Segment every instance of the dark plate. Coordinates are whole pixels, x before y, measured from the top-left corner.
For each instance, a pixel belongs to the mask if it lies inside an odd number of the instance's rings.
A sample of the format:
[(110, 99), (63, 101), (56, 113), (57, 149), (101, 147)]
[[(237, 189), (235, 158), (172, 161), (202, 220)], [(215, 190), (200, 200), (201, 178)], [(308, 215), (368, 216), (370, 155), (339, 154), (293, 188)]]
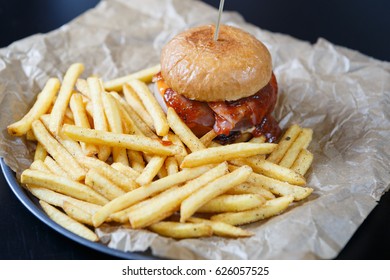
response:
[(15, 177), (15, 173), (7, 166), (2, 158), (0, 158), (0, 164), (5, 178), (13, 192), (16, 196), (29, 211), (37, 218), (48, 226), (62, 235), (84, 246), (88, 247), (92, 249), (115, 257), (125, 259), (138, 259), (142, 260), (151, 259), (157, 258), (149, 253), (137, 252), (125, 252), (108, 247), (102, 243), (98, 243), (87, 240), (67, 230), (50, 219), (42, 209), (39, 204), (38, 200), (34, 197), (27, 191), (21, 187)]

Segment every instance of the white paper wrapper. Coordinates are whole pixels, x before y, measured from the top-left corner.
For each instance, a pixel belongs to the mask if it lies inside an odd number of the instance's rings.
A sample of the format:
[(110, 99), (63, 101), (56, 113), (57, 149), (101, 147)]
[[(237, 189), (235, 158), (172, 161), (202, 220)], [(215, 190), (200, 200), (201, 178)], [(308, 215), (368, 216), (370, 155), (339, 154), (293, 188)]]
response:
[[(314, 140), (309, 148), (316, 156), (308, 179), (308, 186), (316, 189), (309, 199), (295, 205), (283, 215), (245, 227), (256, 233), (252, 238), (230, 239), (216, 237), (176, 241), (145, 231), (134, 231), (129, 229), (104, 226), (97, 231), (103, 242), (112, 248), (128, 251), (142, 251), (150, 249), (154, 256), (177, 259), (328, 259), (336, 256), (389, 187), (390, 139), (390, 64), (373, 59), (351, 50), (336, 46), (322, 39), (313, 45), (285, 35), (271, 33), (246, 23), (237, 13), (225, 12), (222, 19), (224, 23), (240, 27), (253, 34), (268, 46), (273, 58), (274, 70), (280, 88), (278, 105), (275, 114), (282, 127), (295, 123), (314, 129)], [(32, 155), (28, 144), (23, 139), (10, 137), (6, 131), (6, 126), (22, 117), (30, 107), (37, 94), (49, 77), (61, 77), (71, 63), (82, 62), (86, 65), (85, 75), (98, 74), (105, 80), (118, 77), (158, 63), (161, 48), (172, 36), (191, 26), (214, 23), (217, 17), (217, 10), (197, 1), (154, 0), (111, 0), (101, 2), (98, 6), (57, 30), (47, 34), (29, 37), (0, 50), (0, 116), (1, 122), (0, 155), (13, 170), (18, 174), (31, 163)]]

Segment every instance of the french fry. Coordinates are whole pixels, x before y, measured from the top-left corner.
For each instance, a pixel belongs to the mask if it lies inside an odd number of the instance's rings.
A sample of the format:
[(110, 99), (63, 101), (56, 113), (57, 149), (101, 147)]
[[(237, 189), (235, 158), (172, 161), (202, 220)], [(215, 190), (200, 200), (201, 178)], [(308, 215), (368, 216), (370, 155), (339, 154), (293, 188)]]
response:
[(290, 204), (294, 199), (292, 196), (285, 196), (277, 198), (272, 200), (268, 200), (264, 205), (254, 209), (241, 212), (236, 212), (224, 213), (215, 215), (210, 218), (213, 221), (218, 221), (233, 225), (241, 225), (251, 223), (265, 219), (279, 214), (285, 210)]
[(202, 166), (202, 167), (191, 169), (186, 169), (182, 171), (163, 178), (155, 181), (145, 186), (140, 187), (117, 198), (104, 205), (93, 217), (93, 222), (95, 227), (100, 226), (111, 214), (129, 207), (146, 198), (156, 194), (165, 190), (173, 186), (187, 181), (195, 178), (199, 176), (211, 168), (207, 166)]
[[(73, 157), (84, 156), (84, 154), (80, 145), (78, 142), (71, 139), (62, 133), (62, 129), (56, 138), (56, 139)], [(40, 117), (40, 119), (46, 128), (48, 128), (50, 121), (50, 115), (45, 114)]]
[[(79, 94), (74, 94), (71, 96), (70, 103), (70, 107), (73, 113), (75, 125), (78, 126), (87, 128), (91, 128), (90, 125), (87, 114), (82, 100), (82, 96)], [(94, 144), (90, 144), (82, 142), (80, 144), (83, 151), (85, 155), (90, 156), (98, 154), (99, 150)]]
[(34, 170), (43, 171), (41, 172), (53, 173), (50, 170), (42, 160), (35, 160), (31, 163), (30, 168), (30, 169)]
[(212, 199), (222, 194), (231, 188), (241, 183), (245, 182), (248, 177), (252, 172), (251, 168), (247, 166), (243, 166), (236, 170), (217, 179), (198, 190), (192, 194), (181, 203), (180, 212), (180, 222), (185, 222), (187, 218), (191, 216), (202, 206)]
[[(104, 110), (107, 117), (108, 122), (111, 132), (118, 133), (123, 133), (122, 123), (120, 111), (118, 107), (116, 99), (112, 96), (108, 94), (102, 94), (103, 100)], [(113, 162), (121, 162), (122, 164), (129, 165), (126, 149), (124, 148), (113, 147), (112, 150)]]
[(42, 144), (38, 142), (36, 148), (34, 155), (34, 160), (44, 160), (46, 158), (47, 154), (47, 152)]
[(92, 221), (92, 215), (86, 212), (81, 208), (72, 204), (65, 200), (62, 206), (62, 207), (64, 211), (68, 216), (81, 223), (84, 224), (88, 225), (93, 226)]
[(91, 168), (87, 173), (85, 179), (85, 184), (89, 186), (97, 192), (109, 200), (112, 200), (126, 193), (124, 191), (107, 178), (98, 172), (98, 170)]
[(253, 233), (249, 231), (241, 229), (241, 228), (233, 226), (229, 224), (217, 221), (213, 221), (205, 219), (193, 217), (191, 217), (186, 221), (193, 223), (203, 223), (210, 226), (212, 229), (214, 235), (216, 235), (224, 237), (230, 237), (234, 238), (241, 237), (248, 237), (253, 235)]
[(75, 86), (78, 91), (86, 97), (90, 99), (90, 95), (87, 81), (84, 79), (79, 79), (81, 78), (77, 79)]
[(111, 166), (112, 167), (123, 174), (124, 175), (129, 177), (134, 180), (140, 175), (140, 173), (131, 167), (123, 164), (119, 162), (115, 162), (117, 163), (112, 163)]
[(298, 155), (296, 159), (291, 167), (291, 169), (298, 173), (302, 175), (302, 176), (306, 174), (306, 173), (310, 167), (313, 161), (313, 154), (307, 150), (306, 149), (302, 149)]
[(191, 238), (208, 237), (213, 234), (212, 227), (203, 223), (189, 223), (167, 222), (159, 222), (148, 227), (148, 229), (159, 234), (163, 236), (179, 239)]
[(124, 174), (118, 171), (108, 164), (95, 158), (87, 157), (83, 156), (77, 158), (78, 162), (82, 165), (87, 169), (91, 169), (91, 168), (99, 170), (100, 173), (122, 189), (126, 192), (130, 191), (138, 187), (135, 181), (131, 176), (127, 176)]
[(290, 126), (286, 131), (279, 142), (277, 147), (267, 158), (268, 161), (278, 164), (285, 154), (286, 152), (301, 132), (302, 130), (298, 125), (294, 124), (294, 125)]
[(164, 163), (166, 157), (157, 156), (153, 156), (150, 160), (144, 169), (136, 180), (137, 183), (142, 186), (143, 185), (150, 183), (157, 174), (162, 167)]
[(200, 166), (201, 165), (220, 162), (233, 159), (253, 156), (259, 154), (266, 154), (271, 152), (276, 146), (276, 144), (268, 143), (257, 144), (255, 143), (236, 143), (225, 146), (209, 148), (202, 150), (194, 152), (186, 156), (181, 164), (181, 168)]
[(57, 135), (61, 128), (62, 123), (65, 115), (66, 109), (68, 107), (69, 101), (71, 96), (77, 79), (80, 75), (83, 72), (84, 68), (83, 64), (79, 63), (75, 63), (70, 66), (66, 72), (56, 100), (53, 107), (51, 114), (49, 129), (54, 135)]
[(266, 199), (260, 195), (250, 194), (245, 194), (231, 195), (225, 194), (214, 198), (199, 208), (196, 212), (201, 213), (215, 213), (232, 212), (236, 212), (243, 211), (255, 208), (260, 206), (266, 202)]
[(143, 153), (139, 151), (127, 150), (127, 153), (129, 161), (130, 166), (135, 170), (140, 173), (144, 170), (145, 166), (145, 163), (142, 154)]
[(45, 149), (55, 160), (71, 177), (73, 179), (77, 181), (82, 180), (85, 176), (85, 171), (78, 163), (68, 151), (55, 139), (51, 135), (46, 129), (40, 120), (35, 120), (32, 125), (35, 137), (37, 138), (38, 142), (42, 144)]
[[(100, 80), (96, 77), (89, 77), (87, 80), (89, 92), (93, 108), (93, 115), (94, 129), (98, 131), (108, 131), (108, 126), (104, 110), (102, 97), (103, 89)], [(111, 148), (103, 144), (99, 144), (99, 151), (98, 156), (100, 160), (105, 161), (107, 160), (111, 153)], [(97, 144), (96, 142), (91, 144)]]
[(47, 156), (44, 161), (44, 163), (53, 174), (64, 177), (69, 177), (69, 174), (63, 169), (59, 166), (55, 160), (49, 156)]
[(135, 125), (136, 131), (135, 129), (135, 134), (145, 136), (152, 138), (157, 138), (157, 136), (148, 126), (137, 114), (132, 108), (124, 99), (120, 97), (118, 93), (114, 92), (110, 92), (109, 94), (113, 96), (121, 106), (122, 107), (121, 112), (121, 114), (122, 118), (128, 122), (131, 122), (134, 127)]
[(45, 172), (34, 170), (25, 169), (21, 176), (21, 182), (25, 184), (30, 184), (38, 186), (47, 188), (54, 191), (71, 196), (72, 197), (92, 203), (100, 205), (107, 204), (108, 200), (90, 188), (85, 185), (67, 178), (59, 176)]
[(227, 163), (223, 163), (206, 172), (202, 175), (186, 183), (184, 186), (171, 188), (144, 202), (141, 206), (131, 209), (126, 213), (133, 228), (141, 228), (162, 220), (170, 216), (179, 209), (182, 202), (184, 200), (194, 192), (218, 178), (228, 173)]
[(302, 149), (306, 149), (309, 145), (312, 139), (313, 130), (307, 128), (303, 128), (300, 134), (286, 152), (285, 154), (279, 163), (279, 165), (289, 168), (290, 168), (296, 159), (299, 153)]
[(177, 135), (170, 133), (168, 133), (168, 134), (166, 137), (167, 140), (172, 142), (173, 144), (178, 146), (181, 147), (181, 153), (175, 155), (175, 157), (177, 161), (178, 164), (180, 165), (186, 155), (188, 154), (186, 148), (181, 140)]
[(165, 167), (167, 171), (167, 175), (170, 175), (178, 172), (179, 171), (179, 167), (176, 158), (173, 156), (169, 156), (171, 157), (167, 157), (165, 161)]
[(262, 174), (269, 177), (274, 178), (278, 180), (287, 182), (294, 185), (305, 186), (306, 182), (305, 178), (300, 174), (291, 169), (275, 164), (264, 159), (250, 157), (252, 158), (240, 159), (231, 161), (231, 163), (235, 164), (239, 166), (244, 165), (248, 165), (252, 168), (254, 172)]
[(69, 137), (74, 140), (87, 142), (99, 145), (104, 145), (120, 147), (157, 155), (165, 156), (174, 155), (181, 152), (180, 147), (174, 145), (166, 146), (162, 145), (158, 140), (136, 135), (128, 135), (96, 130), (78, 127), (64, 124), (63, 128), (63, 132)]
[(199, 140), (202, 142), (205, 147), (208, 147), (216, 136), (218, 135), (216, 133), (213, 129), (211, 130), (200, 138)]
[(131, 80), (136, 79), (140, 80), (146, 83), (148, 83), (152, 81), (153, 76), (160, 72), (161, 67), (160, 65), (156, 65), (149, 68), (147, 68), (129, 75), (105, 82), (104, 85), (105, 90), (110, 91), (117, 91), (117, 92), (121, 91), (124, 84)]
[(294, 185), (271, 178), (265, 176), (257, 173), (253, 173), (248, 177), (248, 182), (253, 183), (251, 184), (259, 185), (270, 191), (274, 194), (280, 196), (286, 196), (291, 195), (294, 197), (294, 201), (302, 200), (309, 196), (313, 192), (312, 188), (298, 186)]
[(46, 202), (52, 205), (57, 206), (62, 208), (64, 203), (64, 202), (68, 202), (82, 209), (86, 212), (91, 215), (95, 214), (102, 206), (95, 204), (87, 202), (65, 195), (53, 191), (46, 188), (40, 187), (33, 185), (29, 185), (28, 188), (31, 193), (37, 198)]
[(33, 132), (31, 128), (30, 131), (29, 129), (26, 133), (26, 139), (30, 141), (37, 141)]
[(266, 137), (262, 135), (260, 136), (251, 138), (248, 142), (251, 143), (256, 143), (260, 144), (261, 143), (265, 143), (266, 141)]
[(177, 114), (173, 108), (169, 107), (167, 111), (167, 118), (169, 125), (171, 128), (184, 144), (193, 152), (205, 149), (206, 148), (204, 144), (197, 138), (191, 130), (181, 119)]
[(32, 107), (26, 115), (24, 115), (22, 119), (8, 126), (7, 129), (9, 134), (15, 136), (21, 136), (25, 134), (30, 130), (31, 130), (33, 121), (37, 120), (42, 115), (46, 113), (50, 107), (54, 99), (54, 98), (60, 87), (60, 81), (56, 78), (50, 78), (47, 82), (41, 93), (38, 95), (37, 99)]
[(150, 129), (154, 130), (154, 123), (152, 118), (149, 113), (145, 108), (141, 100), (137, 94), (132, 87), (131, 88), (128, 84), (124, 84), (123, 87), (123, 92), (125, 99), (127, 102), (134, 110), (143, 121), (148, 125)]
[(98, 241), (98, 237), (95, 233), (85, 226), (61, 212), (61, 211), (47, 203), (43, 201), (39, 201), (40, 204), (43, 209), (46, 213), (52, 220), (66, 229), (84, 238), (94, 242)]
[(266, 199), (268, 199), (266, 200), (273, 199), (276, 197), (273, 193), (266, 189), (261, 186), (259, 186), (246, 182), (241, 184), (240, 184), (230, 189), (225, 193), (228, 194), (255, 194), (260, 195)]
[(169, 126), (164, 112), (156, 99), (145, 83), (138, 80), (129, 80), (128, 84), (138, 95), (146, 109), (149, 113), (153, 121), (154, 127), (157, 135), (162, 136), (167, 135), (169, 130)]

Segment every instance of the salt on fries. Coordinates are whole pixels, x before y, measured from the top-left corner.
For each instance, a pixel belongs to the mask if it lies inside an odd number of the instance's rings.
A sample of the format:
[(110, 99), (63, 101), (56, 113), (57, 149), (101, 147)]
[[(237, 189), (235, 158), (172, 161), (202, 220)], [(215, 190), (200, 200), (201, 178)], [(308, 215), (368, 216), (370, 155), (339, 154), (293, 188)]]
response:
[(313, 162), (313, 155), (308, 149), (312, 136), (312, 130), (294, 125), (288, 128), (278, 144), (265, 142), (265, 137), (255, 137), (246, 142), (222, 146), (215, 142), (216, 133), (212, 130), (199, 140), (171, 107), (165, 115), (147, 85), (160, 69), (159, 65), (105, 83), (97, 76), (80, 78), (84, 65), (77, 63), (70, 66), (61, 83), (57, 78), (50, 78), (28, 113), (20, 120), (8, 126), (9, 135), (24, 136), (29, 140), (37, 142), (32, 165), (21, 174), (21, 181), (32, 194), (38, 198), (43, 209), (54, 221), (69, 230), (91, 241), (97, 241), (99, 237), (92, 231), (104, 223), (116, 222), (128, 224), (133, 230), (146, 229), (161, 235), (178, 239), (185, 238), (206, 237), (214, 235), (233, 238), (248, 237), (254, 234), (239, 226), (265, 219), (283, 213), (293, 203), (307, 198), (313, 191), (306, 183), (305, 175)]

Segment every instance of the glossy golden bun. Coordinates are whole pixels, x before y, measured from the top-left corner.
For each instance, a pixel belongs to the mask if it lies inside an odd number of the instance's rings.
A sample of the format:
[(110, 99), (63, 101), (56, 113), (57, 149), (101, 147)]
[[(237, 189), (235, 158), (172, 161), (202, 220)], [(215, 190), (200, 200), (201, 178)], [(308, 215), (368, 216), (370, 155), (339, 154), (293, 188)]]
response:
[(161, 56), (161, 73), (168, 86), (178, 93), (190, 99), (207, 102), (218, 101), (229, 101), (236, 100), (253, 95), (270, 82), (272, 71), (272, 61), (268, 49), (252, 35), (237, 28), (225, 25), (221, 25), (218, 41), (213, 41), (214, 31), (214, 25), (208, 25), (190, 29), (176, 36), (163, 48)]

